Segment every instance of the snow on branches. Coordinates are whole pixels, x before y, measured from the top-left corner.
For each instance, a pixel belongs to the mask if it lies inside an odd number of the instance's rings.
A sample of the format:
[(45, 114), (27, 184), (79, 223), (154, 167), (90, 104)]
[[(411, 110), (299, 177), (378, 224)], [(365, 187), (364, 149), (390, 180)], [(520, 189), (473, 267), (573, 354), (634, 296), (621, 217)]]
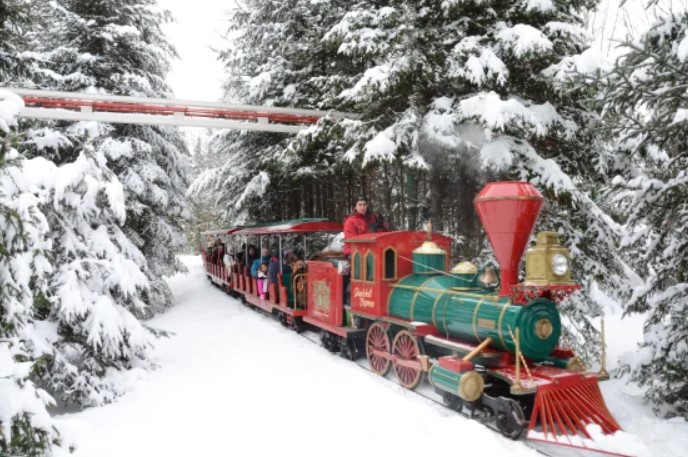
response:
[(626, 305), (626, 312), (646, 313), (645, 333), (639, 357), (623, 367), (634, 380), (647, 387), (647, 396), (664, 414), (688, 416), (688, 334), (688, 184), (688, 154), (686, 150), (688, 123), (685, 114), (688, 103), (685, 87), (688, 82), (688, 14), (664, 17), (636, 42), (625, 44), (626, 53), (619, 59), (611, 74), (606, 92), (608, 122), (618, 144), (618, 157), (611, 191), (621, 215), (626, 221), (626, 234), (622, 240), (622, 247), (630, 262), (644, 278), (644, 282), (636, 287)]
[(30, 351), (32, 343), (26, 333), (33, 324), (33, 305), (37, 295), (46, 290), (45, 275), (50, 273), (51, 267), (46, 257), (51, 248), (47, 235), (49, 229), (47, 221), (39, 206), (40, 200), (31, 190), (32, 177), (25, 168), (26, 162), (9, 143), (10, 128), (17, 125), (16, 115), (24, 103), (19, 97), (6, 91), (0, 91), (0, 367), (0, 449), (15, 455), (42, 455), (59, 449), (59, 434), (46, 408), (54, 403), (53, 398), (43, 390), (36, 387), (29, 377), (36, 363)]

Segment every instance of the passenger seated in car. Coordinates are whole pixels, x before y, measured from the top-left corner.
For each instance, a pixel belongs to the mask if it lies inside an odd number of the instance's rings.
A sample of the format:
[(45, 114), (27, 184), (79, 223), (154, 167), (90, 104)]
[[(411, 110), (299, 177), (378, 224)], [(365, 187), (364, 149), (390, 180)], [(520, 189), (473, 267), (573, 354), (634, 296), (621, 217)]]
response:
[(280, 272), (280, 262), (279, 251), (275, 249), (272, 253), (268, 267), (268, 284), (274, 284), (276, 287), (278, 284), (278, 275)]
[(307, 269), (306, 263), (302, 260), (295, 260), (292, 264), (292, 272), (295, 274), (301, 273), (305, 273)]
[(225, 252), (225, 248), (224, 244), (220, 238), (218, 236), (216, 247), (217, 252), (216, 263), (217, 265), (222, 266)]
[(247, 249), (246, 264), (251, 269), (254, 263), (258, 258), (258, 256), (256, 248), (253, 244), (250, 244)]
[(263, 248), (261, 252), (261, 258), (254, 260), (251, 266), (251, 276), (257, 279), (258, 275), (258, 271), (262, 263), (268, 264), (270, 260), (270, 252), (267, 248)]
[(232, 255), (228, 252), (227, 251), (224, 255), (223, 259), (223, 263), (225, 267), (228, 274), (232, 273), (234, 263), (234, 259)]
[(267, 295), (268, 283), (268, 262), (264, 262), (259, 265), (257, 273), (257, 287), (258, 293), (261, 299), (265, 299)]

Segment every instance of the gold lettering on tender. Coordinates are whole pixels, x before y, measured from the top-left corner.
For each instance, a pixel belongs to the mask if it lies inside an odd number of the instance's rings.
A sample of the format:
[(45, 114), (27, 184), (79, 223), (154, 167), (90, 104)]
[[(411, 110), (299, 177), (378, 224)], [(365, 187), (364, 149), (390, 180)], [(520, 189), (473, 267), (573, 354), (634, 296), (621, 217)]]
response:
[(495, 321), (486, 319), (478, 319), (477, 324), (479, 327), (491, 329), (495, 329), (496, 325)]
[(323, 312), (329, 313), (330, 308), (331, 304), (330, 299), (330, 287), (326, 282), (321, 280), (322, 281), (314, 281), (313, 286), (313, 292), (314, 306)]

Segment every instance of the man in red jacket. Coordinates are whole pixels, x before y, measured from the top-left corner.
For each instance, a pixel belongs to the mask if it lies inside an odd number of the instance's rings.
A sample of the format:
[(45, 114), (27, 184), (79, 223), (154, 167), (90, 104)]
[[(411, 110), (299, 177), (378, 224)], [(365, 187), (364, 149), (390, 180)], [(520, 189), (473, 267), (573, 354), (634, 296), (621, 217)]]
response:
[[(344, 233), (344, 239), (367, 233), (371, 233), (384, 231), (388, 231), (382, 217), (379, 213), (373, 213), (369, 210), (367, 198), (363, 197), (357, 197), (354, 203), (354, 212), (346, 218), (343, 229)], [(345, 242), (343, 252), (348, 256), (351, 252), (351, 246)]]

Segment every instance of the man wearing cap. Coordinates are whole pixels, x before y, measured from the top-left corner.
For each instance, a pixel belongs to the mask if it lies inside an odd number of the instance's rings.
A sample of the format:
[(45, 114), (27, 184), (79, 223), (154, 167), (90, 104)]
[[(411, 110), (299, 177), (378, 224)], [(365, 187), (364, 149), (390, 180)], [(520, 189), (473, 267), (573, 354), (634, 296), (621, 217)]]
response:
[[(346, 218), (344, 225), (344, 239), (363, 234), (370, 233), (379, 232), (388, 230), (380, 213), (372, 213), (368, 207), (368, 201), (366, 197), (356, 197), (354, 204), (354, 212)], [(348, 256), (351, 252), (351, 246), (346, 242), (343, 251)]]

